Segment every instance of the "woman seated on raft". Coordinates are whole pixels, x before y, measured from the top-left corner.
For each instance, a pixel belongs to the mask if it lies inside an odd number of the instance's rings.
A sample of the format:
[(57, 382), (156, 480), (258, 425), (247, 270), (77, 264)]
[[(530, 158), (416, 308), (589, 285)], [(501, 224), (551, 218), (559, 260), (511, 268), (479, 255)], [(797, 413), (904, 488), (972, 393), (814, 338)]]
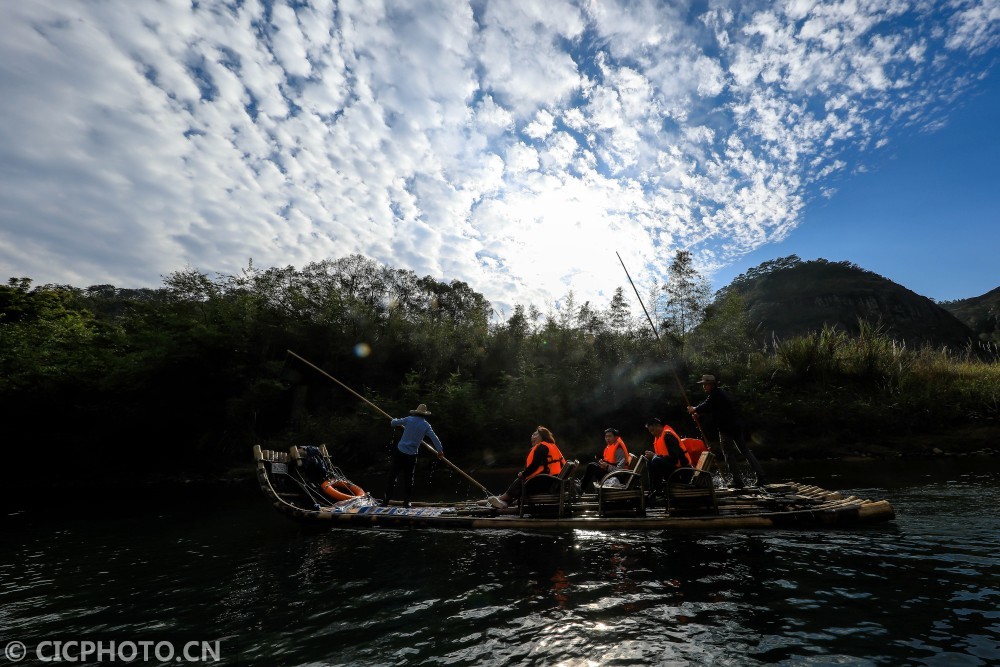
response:
[(601, 456), (596, 462), (589, 463), (581, 480), (581, 485), (580, 489), (582, 493), (592, 493), (596, 491), (596, 487), (607, 473), (626, 468), (631, 458), (618, 430), (614, 428), (609, 428), (604, 431), (605, 447)]
[(490, 499), (492, 504), (499, 508), (506, 508), (512, 501), (519, 500), (523, 492), (524, 481), (539, 474), (558, 475), (565, 464), (565, 459), (558, 448), (553, 435), (549, 429), (543, 426), (538, 426), (531, 436), (532, 447), (528, 455), (525, 468), (519, 472), (516, 479), (505, 492), (498, 497)]

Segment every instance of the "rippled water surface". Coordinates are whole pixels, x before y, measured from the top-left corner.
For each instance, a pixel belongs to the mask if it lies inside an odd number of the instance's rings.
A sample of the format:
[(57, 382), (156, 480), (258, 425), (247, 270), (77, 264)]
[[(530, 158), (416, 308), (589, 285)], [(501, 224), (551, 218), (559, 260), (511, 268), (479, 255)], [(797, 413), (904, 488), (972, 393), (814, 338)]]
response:
[(774, 475), (891, 501), (898, 512), (896, 522), (855, 530), (698, 532), (689, 534), (576, 532), (305, 529), (277, 515), (252, 488), (171, 502), (147, 495), (91, 505), (69, 502), (46, 511), (22, 505), (7, 513), (0, 555), (0, 629), (4, 644), (15, 638), (30, 644), (45, 639), (220, 639), (225, 664), (268, 665), (461, 665), (644, 664), (977, 665), (1000, 665), (1000, 465), (990, 460), (956, 459), (929, 462), (799, 465)]

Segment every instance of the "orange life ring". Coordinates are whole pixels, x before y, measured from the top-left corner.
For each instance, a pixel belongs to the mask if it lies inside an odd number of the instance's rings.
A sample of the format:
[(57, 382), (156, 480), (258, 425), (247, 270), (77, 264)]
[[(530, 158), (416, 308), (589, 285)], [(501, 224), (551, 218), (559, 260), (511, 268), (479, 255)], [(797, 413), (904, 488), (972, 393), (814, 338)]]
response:
[(360, 487), (346, 480), (326, 480), (321, 484), (321, 488), (326, 495), (338, 501), (350, 499), (363, 496), (364, 492)]

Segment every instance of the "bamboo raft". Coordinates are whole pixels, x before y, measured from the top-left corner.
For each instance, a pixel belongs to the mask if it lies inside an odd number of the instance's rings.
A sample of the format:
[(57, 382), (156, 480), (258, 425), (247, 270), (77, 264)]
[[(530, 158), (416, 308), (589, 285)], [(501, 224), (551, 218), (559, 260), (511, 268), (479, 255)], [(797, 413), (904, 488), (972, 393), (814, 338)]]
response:
[[(848, 527), (886, 522), (896, 517), (889, 501), (863, 499), (810, 485), (791, 482), (748, 488), (681, 489), (674, 505), (647, 507), (644, 500), (646, 490), (644, 484), (633, 496), (618, 490), (613, 502), (586, 495), (567, 498), (560, 502), (535, 502), (520, 508), (497, 509), (482, 501), (473, 500), (451, 503), (412, 503), (410, 507), (395, 505), (382, 506), (368, 496), (338, 502), (317, 492), (300, 473), (294, 453), (263, 449), (257, 446), (253, 447), (258, 482), (264, 494), (281, 514), (300, 521), (342, 527), (450, 528), (454, 529), (617, 530), (680, 530), (697, 529), (720, 530), (774, 528), (813, 528)], [(682, 503), (686, 496), (695, 504)]]

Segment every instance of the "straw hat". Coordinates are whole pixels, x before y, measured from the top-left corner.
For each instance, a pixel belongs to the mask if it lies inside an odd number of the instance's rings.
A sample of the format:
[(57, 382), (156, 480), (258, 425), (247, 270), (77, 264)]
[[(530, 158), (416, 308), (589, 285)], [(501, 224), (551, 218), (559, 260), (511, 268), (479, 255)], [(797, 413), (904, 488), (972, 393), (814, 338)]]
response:
[(426, 416), (430, 416), (432, 414), (428, 410), (426, 404), (419, 404), (415, 410), (410, 410), (410, 415)]

